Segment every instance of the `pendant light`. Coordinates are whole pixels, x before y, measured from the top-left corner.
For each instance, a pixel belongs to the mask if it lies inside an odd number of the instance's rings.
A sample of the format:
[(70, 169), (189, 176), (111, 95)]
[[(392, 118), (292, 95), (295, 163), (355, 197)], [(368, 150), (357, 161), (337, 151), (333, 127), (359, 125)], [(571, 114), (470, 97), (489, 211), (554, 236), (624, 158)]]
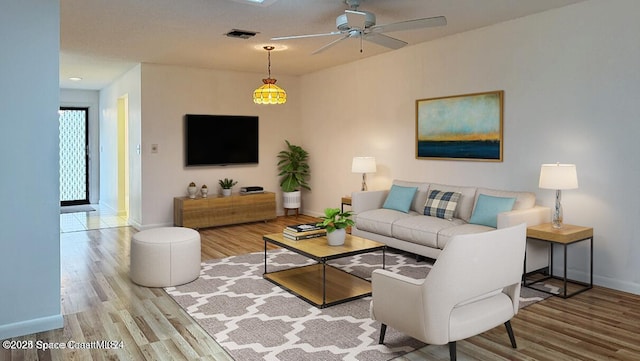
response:
[(272, 46), (264, 46), (264, 48), (268, 53), (268, 78), (262, 79), (263, 85), (257, 88), (253, 93), (253, 99), (254, 103), (259, 104), (282, 104), (286, 102), (286, 94), (285, 90), (276, 85), (276, 79), (271, 78), (271, 69), (270, 52), (275, 48)]

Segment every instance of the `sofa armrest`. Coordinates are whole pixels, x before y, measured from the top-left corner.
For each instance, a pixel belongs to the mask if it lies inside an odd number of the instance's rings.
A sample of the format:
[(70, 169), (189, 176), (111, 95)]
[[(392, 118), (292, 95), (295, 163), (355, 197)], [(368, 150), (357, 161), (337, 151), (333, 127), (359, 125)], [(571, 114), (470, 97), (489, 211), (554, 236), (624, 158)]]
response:
[(536, 205), (534, 207), (527, 209), (515, 210), (507, 212), (499, 213), (497, 217), (497, 229), (510, 227), (522, 223), (526, 223), (527, 226), (531, 226), (551, 222), (551, 208)]
[(378, 191), (360, 191), (352, 192), (352, 209), (354, 214), (358, 214), (368, 210), (370, 210), (382, 208), (388, 193), (388, 190), (380, 190)]

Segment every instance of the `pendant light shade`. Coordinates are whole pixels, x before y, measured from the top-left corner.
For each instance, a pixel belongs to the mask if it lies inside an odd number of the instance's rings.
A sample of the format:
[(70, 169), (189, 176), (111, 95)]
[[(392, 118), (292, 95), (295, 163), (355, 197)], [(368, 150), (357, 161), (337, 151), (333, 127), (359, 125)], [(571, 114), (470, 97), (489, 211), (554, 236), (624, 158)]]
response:
[(264, 49), (268, 51), (268, 78), (262, 79), (263, 85), (257, 88), (253, 93), (253, 99), (254, 103), (259, 104), (282, 104), (286, 102), (286, 91), (277, 85), (275, 84), (277, 80), (271, 77), (270, 69), (271, 65), (270, 56), (270, 51), (275, 48), (272, 46), (265, 46)]

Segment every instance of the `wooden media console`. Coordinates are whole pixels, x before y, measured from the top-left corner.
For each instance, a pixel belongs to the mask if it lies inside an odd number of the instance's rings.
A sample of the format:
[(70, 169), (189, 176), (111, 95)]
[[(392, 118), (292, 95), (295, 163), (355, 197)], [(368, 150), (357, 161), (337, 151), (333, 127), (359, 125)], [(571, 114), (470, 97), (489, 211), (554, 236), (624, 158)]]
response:
[(186, 197), (178, 197), (174, 198), (174, 225), (183, 227), (196, 228), (202, 228), (267, 220), (276, 218), (276, 208), (275, 193), (271, 192), (266, 192), (262, 193), (242, 195), (236, 193), (229, 196), (213, 195), (206, 198), (199, 197), (194, 199)]

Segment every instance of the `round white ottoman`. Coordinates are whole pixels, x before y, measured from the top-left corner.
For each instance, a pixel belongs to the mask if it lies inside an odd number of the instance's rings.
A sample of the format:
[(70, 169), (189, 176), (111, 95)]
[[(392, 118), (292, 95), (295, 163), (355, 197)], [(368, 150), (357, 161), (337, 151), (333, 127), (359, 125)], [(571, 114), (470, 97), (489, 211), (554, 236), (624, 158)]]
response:
[(165, 287), (179, 285), (190, 282), (198, 278), (200, 273), (201, 253), (201, 243), (200, 234), (193, 229), (180, 227), (162, 227), (145, 230), (134, 234), (131, 240), (130, 257), (130, 277), (133, 282), (140, 285), (150, 287)]

